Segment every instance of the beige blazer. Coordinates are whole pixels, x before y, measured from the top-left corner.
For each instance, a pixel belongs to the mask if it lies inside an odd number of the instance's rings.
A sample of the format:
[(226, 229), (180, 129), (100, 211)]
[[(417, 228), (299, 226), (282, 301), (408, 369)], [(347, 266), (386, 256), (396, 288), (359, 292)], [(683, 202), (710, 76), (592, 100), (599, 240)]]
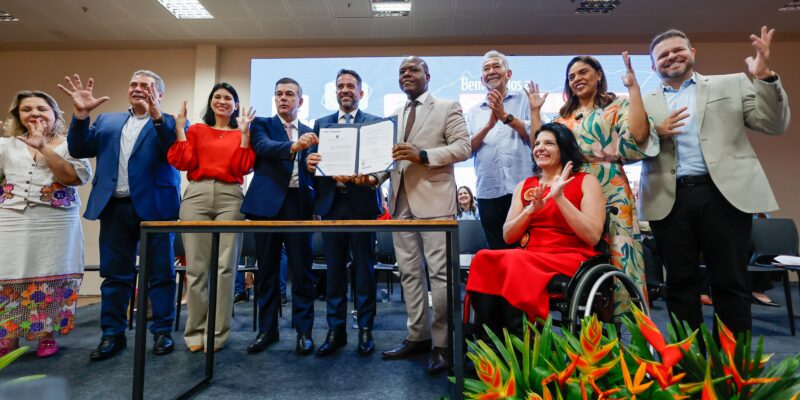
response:
[[(381, 181), (385, 180), (387, 176), (391, 178), (389, 197), (389, 211), (394, 216), (398, 191), (402, 182), (412, 213), (419, 218), (433, 218), (454, 216), (456, 212), (456, 185), (453, 164), (468, 159), (471, 154), (471, 144), (460, 104), (456, 102), (436, 98), (428, 92), (427, 98), (417, 110), (414, 126), (407, 141), (427, 153), (429, 164), (425, 165), (412, 163), (404, 160), (398, 161), (395, 169), (389, 175), (382, 173)], [(408, 111), (404, 106), (394, 112), (398, 118), (397, 143), (403, 143), (405, 128), (405, 115)]]
[[(770, 135), (780, 135), (788, 129), (790, 114), (787, 95), (780, 82), (768, 83), (757, 79), (751, 82), (743, 72), (738, 74), (705, 76), (696, 73), (697, 94), (695, 115), (699, 130), (701, 149), (711, 178), (718, 189), (733, 206), (746, 213), (768, 212), (777, 210), (778, 206), (762, 167), (747, 137), (746, 128)], [(671, 137), (660, 141), (661, 149), (659, 155), (643, 161), (639, 198), (639, 218), (645, 221), (654, 221), (664, 219), (671, 211), (675, 200), (676, 182), (676, 140)], [(660, 88), (647, 94), (643, 100), (647, 112), (657, 125), (670, 115), (663, 92)]]

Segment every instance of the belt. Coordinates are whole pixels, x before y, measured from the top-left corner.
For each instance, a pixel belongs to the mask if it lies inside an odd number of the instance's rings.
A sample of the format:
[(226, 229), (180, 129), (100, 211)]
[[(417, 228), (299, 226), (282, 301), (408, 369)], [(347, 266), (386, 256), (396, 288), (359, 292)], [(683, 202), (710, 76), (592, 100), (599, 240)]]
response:
[(131, 197), (130, 196), (124, 197), (119, 197), (111, 196), (111, 199), (117, 202), (124, 203), (131, 203), (132, 201)]
[(341, 194), (347, 194), (349, 190), (348, 189), (345, 185), (345, 187), (340, 186), (336, 186), (336, 193)]
[(677, 186), (682, 188), (696, 186), (694, 185), (709, 184), (713, 182), (709, 174), (704, 175), (690, 176), (685, 176), (677, 178), (676, 183), (677, 181)]

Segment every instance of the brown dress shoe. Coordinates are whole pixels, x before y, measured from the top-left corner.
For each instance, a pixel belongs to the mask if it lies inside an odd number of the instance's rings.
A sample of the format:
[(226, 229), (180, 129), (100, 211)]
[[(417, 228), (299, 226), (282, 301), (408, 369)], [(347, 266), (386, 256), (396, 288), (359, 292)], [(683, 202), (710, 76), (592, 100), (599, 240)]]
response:
[(382, 354), (384, 359), (402, 359), (414, 354), (421, 354), (430, 351), (432, 343), (430, 339), (421, 341), (412, 341), (406, 339), (399, 345), (391, 350), (385, 351)]
[(426, 368), (425, 366), (425, 371), (430, 374), (436, 374), (449, 368), (449, 366), (445, 356), (445, 351), (446, 349), (438, 347), (434, 347), (432, 351), (428, 362)]

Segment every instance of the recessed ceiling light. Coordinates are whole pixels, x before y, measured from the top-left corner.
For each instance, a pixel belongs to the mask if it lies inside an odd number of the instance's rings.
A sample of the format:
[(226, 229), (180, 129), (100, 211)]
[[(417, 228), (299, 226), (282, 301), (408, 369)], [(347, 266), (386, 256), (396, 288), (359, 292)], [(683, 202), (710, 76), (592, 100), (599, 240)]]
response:
[(157, 0), (159, 3), (178, 19), (212, 19), (214, 18), (202, 4), (197, 0)]
[(785, 11), (783, 12), (792, 11), (800, 11), (800, 1), (791, 1), (784, 6), (780, 8), (779, 7), (779, 11)]
[(409, 16), (411, 11), (412, 5), (411, 0), (372, 0), (372, 7), (373, 17), (386, 17), (405, 16)]
[(621, 4), (622, 0), (581, 0), (579, 5), (574, 12), (577, 14), (607, 14), (615, 10), (618, 5)]
[(0, 10), (0, 22), (16, 22), (20, 20), (6, 11)]

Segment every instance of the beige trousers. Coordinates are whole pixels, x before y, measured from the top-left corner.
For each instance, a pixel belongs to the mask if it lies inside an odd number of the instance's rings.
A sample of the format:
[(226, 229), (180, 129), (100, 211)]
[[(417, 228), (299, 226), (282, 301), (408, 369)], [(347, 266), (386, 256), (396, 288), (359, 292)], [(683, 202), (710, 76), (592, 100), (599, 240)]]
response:
[[(447, 300), (446, 238), (445, 232), (393, 232), (393, 238), (396, 257), (408, 315), (407, 325), (408, 333), (408, 340), (417, 341), (432, 339), (433, 346), (444, 348), (448, 347)], [(401, 220), (450, 220), (454, 217), (420, 218), (414, 216), (409, 206), (405, 190), (401, 185), (396, 200), (394, 219)], [(423, 252), (427, 265), (427, 271), (429, 275), (433, 305), (433, 319), (431, 319), (423, 259)]]
[[(188, 347), (205, 346), (208, 308), (208, 271), (211, 253), (211, 234), (187, 233), (182, 235), (186, 255), (187, 267), (187, 277), (188, 315), (185, 330), (185, 342)], [(180, 221), (220, 221), (243, 220), (244, 216), (239, 212), (243, 198), (243, 192), (240, 185), (211, 180), (190, 181), (182, 201), (180, 211)], [(215, 324), (215, 348), (224, 347), (229, 336), (232, 315), (234, 275), (238, 266), (242, 240), (242, 234), (221, 234), (219, 247), (217, 304)]]

